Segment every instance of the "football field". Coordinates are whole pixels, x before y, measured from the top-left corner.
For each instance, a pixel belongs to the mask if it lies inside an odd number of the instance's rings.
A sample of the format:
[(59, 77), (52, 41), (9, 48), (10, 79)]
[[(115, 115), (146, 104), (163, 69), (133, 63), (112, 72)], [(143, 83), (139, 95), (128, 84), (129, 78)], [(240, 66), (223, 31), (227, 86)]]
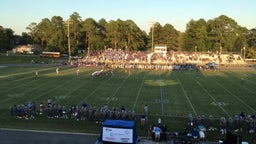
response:
[[(127, 111), (133, 111), (139, 116), (146, 104), (149, 108), (149, 123), (153, 124), (157, 122), (157, 118), (161, 117), (171, 130), (179, 130), (186, 127), (188, 114), (197, 115), (204, 115), (207, 117), (212, 114), (218, 124), (220, 117), (230, 118), (243, 112), (247, 115), (256, 114), (256, 71), (247, 69), (243, 70), (230, 70), (228, 69), (216, 71), (206, 70), (208, 71), (190, 71), (130, 70), (116, 69), (113, 74), (109, 73), (100, 77), (92, 77), (92, 73), (101, 69), (97, 68), (79, 68), (79, 74), (76, 67), (59, 67), (59, 74), (56, 73), (56, 66), (27, 66), (25, 67), (4, 67), (0, 68), (0, 112), (2, 127), (61, 130), (64, 131), (89, 131), (96, 132), (100, 130), (99, 126), (92, 126), (81, 128), (85, 125), (72, 124), (65, 122), (71, 120), (57, 120), (49, 124), (46, 117), (38, 116), (35, 120), (31, 120), (29, 124), (11, 117), (9, 107), (15, 105), (19, 105), (30, 102), (34, 102), (38, 106), (41, 102), (46, 105), (48, 98), (51, 98), (54, 104), (59, 104), (64, 105), (69, 108), (72, 105), (81, 106), (84, 101), (90, 106), (100, 108), (107, 104), (110, 108), (114, 107), (119, 110), (123, 105)], [(38, 77), (34, 76), (36, 71), (38, 71)]]

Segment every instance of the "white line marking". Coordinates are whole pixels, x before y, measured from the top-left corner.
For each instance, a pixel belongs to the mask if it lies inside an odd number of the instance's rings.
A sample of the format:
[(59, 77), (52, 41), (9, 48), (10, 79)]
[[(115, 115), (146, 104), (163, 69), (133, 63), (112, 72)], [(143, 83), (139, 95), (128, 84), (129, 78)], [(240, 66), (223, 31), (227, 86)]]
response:
[(137, 104), (138, 99), (141, 93), (142, 87), (143, 86), (146, 75), (146, 72), (145, 75), (144, 75), (140, 85), (139, 91), (138, 91), (135, 102), (132, 109), (133, 111), (135, 108), (135, 107)]
[(222, 85), (216, 81), (217, 84), (227, 92), (232, 96), (235, 97), (235, 98), (246, 106), (253, 111), (256, 112), (256, 110), (247, 104), (237, 96), (236, 95), (232, 93), (228, 90)]
[(98, 89), (102, 87), (102, 85), (103, 85), (111, 79), (113, 78), (111, 77), (109, 77), (109, 78), (99, 85), (97, 85), (99, 86), (95, 88), (90, 94), (91, 95), (86, 96), (78, 105), (80, 105), (86, 100), (94, 94)]
[(187, 100), (195, 115), (197, 115), (197, 111), (196, 113), (195, 109), (192, 104), (183, 86), (181, 82), (178, 77), (177, 77), (175, 73), (173, 73), (173, 74), (179, 83), (180, 86)]
[(114, 93), (110, 98), (110, 99), (107, 103), (108, 105), (111, 101), (111, 98), (115, 96), (119, 90), (130, 76), (129, 74), (122, 82), (119, 86)]
[[(163, 99), (163, 92), (161, 83), (159, 83), (160, 92), (160, 96), (161, 108), (162, 116), (164, 114), (164, 110)], [(161, 75), (159, 71), (159, 76), (158, 74), (159, 77), (159, 81), (161, 79)]]
[[(193, 78), (192, 78), (195, 82), (196, 80), (196, 82), (208, 95), (209, 96), (210, 96), (212, 100), (216, 103), (218, 103), (218, 102), (208, 91), (208, 90), (203, 87), (200, 82)], [(228, 112), (220, 105), (218, 105), (221, 110), (228, 116), (230, 116)]]

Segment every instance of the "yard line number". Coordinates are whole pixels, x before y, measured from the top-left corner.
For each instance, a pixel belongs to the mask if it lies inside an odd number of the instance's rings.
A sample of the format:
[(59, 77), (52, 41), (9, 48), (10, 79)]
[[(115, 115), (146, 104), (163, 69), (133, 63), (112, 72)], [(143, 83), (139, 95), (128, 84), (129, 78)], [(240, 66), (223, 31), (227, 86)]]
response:
[(222, 102), (212, 102), (211, 105), (218, 106), (224, 106), (228, 105), (228, 103)]

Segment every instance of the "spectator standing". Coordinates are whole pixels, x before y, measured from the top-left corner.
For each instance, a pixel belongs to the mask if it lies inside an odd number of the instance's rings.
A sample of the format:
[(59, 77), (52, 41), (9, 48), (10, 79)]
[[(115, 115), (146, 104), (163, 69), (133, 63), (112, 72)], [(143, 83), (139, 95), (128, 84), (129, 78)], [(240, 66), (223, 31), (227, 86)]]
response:
[(227, 122), (225, 117), (221, 117), (220, 125), (221, 129), (221, 134), (226, 134)]
[(158, 125), (161, 125), (161, 118), (158, 118)]
[(147, 117), (148, 115), (148, 106), (149, 105), (145, 104), (143, 110), (144, 108), (144, 113)]
[(188, 117), (188, 126), (194, 127), (193, 126), (193, 119), (194, 121), (192, 114), (189, 114)]
[(79, 71), (81, 70), (77, 69), (76, 72), (77, 77), (79, 75)]
[(37, 79), (38, 75), (38, 71), (35, 71), (35, 76)]
[(160, 142), (160, 138), (161, 130), (157, 125), (156, 127), (154, 127), (155, 136), (155, 140), (156, 142)]
[(209, 131), (214, 131), (214, 129), (215, 129), (213, 125), (214, 119), (213, 115), (209, 115)]
[(42, 115), (44, 110), (44, 106), (42, 102), (39, 104), (39, 114)]
[(56, 71), (57, 76), (59, 73), (59, 68), (57, 66)]
[(146, 120), (147, 118), (145, 114), (143, 112), (141, 115), (141, 129), (145, 129), (144, 128), (146, 124)]
[(125, 113), (125, 107), (123, 105), (121, 108), (121, 113)]

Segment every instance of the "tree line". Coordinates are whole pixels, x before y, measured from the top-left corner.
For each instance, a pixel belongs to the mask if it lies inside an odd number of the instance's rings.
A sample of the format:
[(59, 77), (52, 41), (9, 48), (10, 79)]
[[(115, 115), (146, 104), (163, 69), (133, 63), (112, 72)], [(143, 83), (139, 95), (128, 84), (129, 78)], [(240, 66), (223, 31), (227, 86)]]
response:
[(116, 48), (128, 51), (151, 51), (152, 45), (167, 45), (168, 51), (178, 51), (201, 52), (212, 51), (236, 53), (242, 53), (246, 50), (246, 58), (256, 58), (256, 28), (250, 29), (250, 30), (237, 24), (235, 20), (224, 15), (211, 19), (207, 21), (203, 19), (195, 20), (192, 19), (187, 23), (185, 32), (181, 32), (177, 30), (170, 24), (161, 25), (160, 23), (155, 22), (148, 33), (142, 30), (131, 20), (122, 20), (120, 19), (107, 21), (103, 18), (96, 22), (93, 18), (82, 19), (80, 15), (76, 12), (70, 15), (68, 21), (59, 16), (54, 16), (50, 19), (46, 18), (42, 19), (39, 23), (33, 22), (27, 26), (28, 33), (23, 32), (21, 36), (15, 35), (12, 29), (0, 26), (0, 48), (6, 50), (11, 50), (15, 45), (26, 44), (37, 44), (43, 46), (46, 51), (57, 51), (67, 54), (70, 46), (70, 51), (72, 55), (76, 55), (80, 49), (86, 52), (89, 50), (102, 50), (108, 48)]

